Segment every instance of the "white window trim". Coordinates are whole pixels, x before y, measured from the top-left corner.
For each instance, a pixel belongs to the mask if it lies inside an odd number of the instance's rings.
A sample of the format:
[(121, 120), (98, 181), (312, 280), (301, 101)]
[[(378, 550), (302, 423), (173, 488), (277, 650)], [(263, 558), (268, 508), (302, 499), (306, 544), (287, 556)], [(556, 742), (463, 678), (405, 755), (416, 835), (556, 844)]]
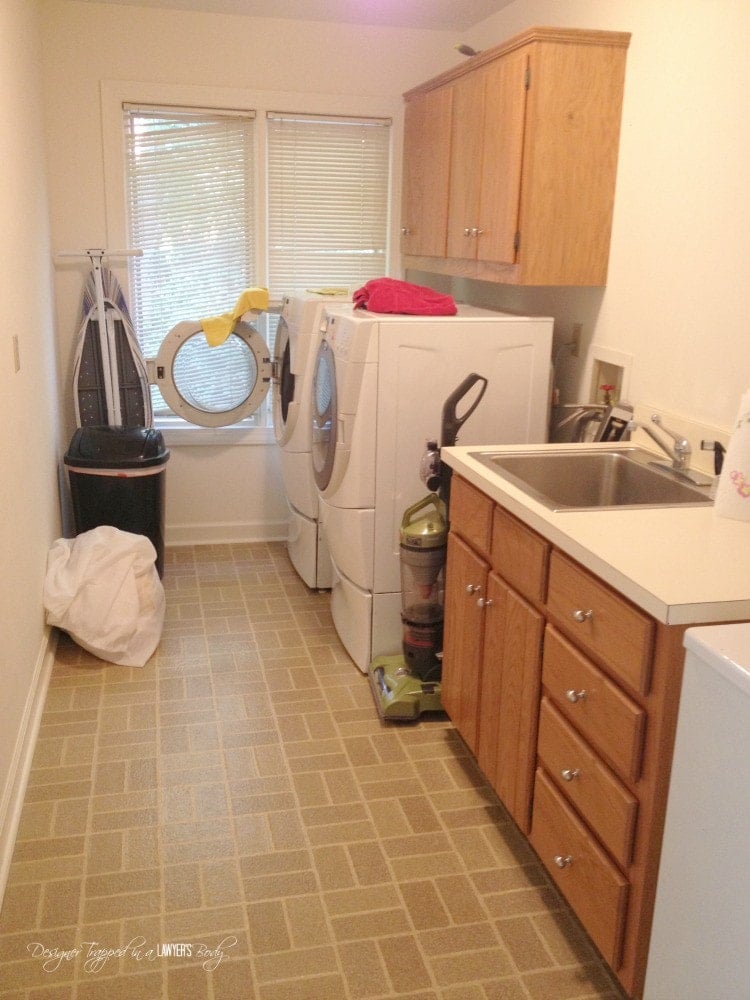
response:
[[(389, 253), (385, 272), (392, 275), (394, 262), (398, 257), (401, 190), (400, 184), (403, 125), (403, 105), (400, 97), (362, 97), (221, 88), (207, 86), (102, 80), (100, 86), (107, 247), (127, 248), (127, 230), (125, 188), (125, 163), (122, 122), (122, 107), (124, 103), (227, 109), (248, 109), (256, 113), (256, 161), (258, 182), (255, 207), (258, 284), (267, 284), (267, 244), (265, 147), (266, 141), (266, 113), (284, 107), (309, 115), (333, 114), (356, 117), (392, 118), (389, 238)], [(235, 427), (215, 429), (194, 427), (174, 418), (157, 418), (155, 424), (163, 431), (167, 445), (272, 444), (274, 437), (272, 428), (247, 428)], [(130, 292), (127, 265), (115, 261), (111, 264), (129, 300)], [(227, 303), (228, 312), (235, 303)]]

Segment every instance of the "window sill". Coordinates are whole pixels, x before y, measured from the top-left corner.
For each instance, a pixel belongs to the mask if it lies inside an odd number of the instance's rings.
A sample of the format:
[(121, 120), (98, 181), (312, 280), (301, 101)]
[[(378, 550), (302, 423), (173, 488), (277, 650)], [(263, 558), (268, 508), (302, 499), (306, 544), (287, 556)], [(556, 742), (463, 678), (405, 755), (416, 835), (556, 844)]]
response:
[(217, 428), (208, 428), (191, 425), (178, 418), (156, 417), (154, 421), (154, 427), (162, 433), (166, 447), (193, 446), (260, 446), (276, 444), (273, 427), (248, 427), (239, 425)]

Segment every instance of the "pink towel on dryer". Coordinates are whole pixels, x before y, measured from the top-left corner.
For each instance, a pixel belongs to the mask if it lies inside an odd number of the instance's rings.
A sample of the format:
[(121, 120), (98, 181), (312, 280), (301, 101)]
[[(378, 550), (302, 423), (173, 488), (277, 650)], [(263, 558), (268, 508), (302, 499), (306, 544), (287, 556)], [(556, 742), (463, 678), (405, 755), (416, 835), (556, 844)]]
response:
[(455, 300), (449, 295), (439, 293), (427, 287), (392, 278), (385, 277), (369, 280), (364, 286), (353, 293), (354, 308), (363, 308), (373, 312), (415, 315), (454, 315), (458, 312)]

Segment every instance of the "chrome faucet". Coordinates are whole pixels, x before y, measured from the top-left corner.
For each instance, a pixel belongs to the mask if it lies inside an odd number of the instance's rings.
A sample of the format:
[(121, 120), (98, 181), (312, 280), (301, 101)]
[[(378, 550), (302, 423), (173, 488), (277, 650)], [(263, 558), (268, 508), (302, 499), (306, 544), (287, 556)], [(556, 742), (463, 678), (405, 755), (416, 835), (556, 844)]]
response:
[(672, 438), (675, 446), (671, 447), (656, 434), (650, 426), (634, 420), (630, 421), (628, 425), (629, 431), (639, 428), (648, 434), (651, 439), (672, 459), (672, 467), (675, 471), (684, 472), (689, 466), (689, 459), (691, 455), (691, 446), (688, 440), (663, 426), (661, 418), (658, 414), (652, 414), (651, 422), (660, 428), (662, 432)]
[(698, 485), (710, 485), (714, 480), (698, 472), (694, 472), (689, 469), (689, 462), (692, 452), (690, 442), (683, 436), (678, 434), (664, 426), (658, 414), (652, 414), (651, 421), (665, 434), (673, 440), (674, 444), (670, 445), (657, 435), (650, 425), (634, 420), (628, 422), (628, 432), (639, 428), (645, 432), (661, 449), (671, 460), (671, 466), (667, 466), (666, 463), (652, 463), (667, 469), (688, 479)]

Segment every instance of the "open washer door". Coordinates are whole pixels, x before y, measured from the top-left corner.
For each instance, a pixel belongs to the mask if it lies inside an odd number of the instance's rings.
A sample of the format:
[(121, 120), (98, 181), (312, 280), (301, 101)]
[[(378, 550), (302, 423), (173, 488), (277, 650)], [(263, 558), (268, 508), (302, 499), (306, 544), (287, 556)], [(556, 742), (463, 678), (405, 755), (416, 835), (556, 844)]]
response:
[(150, 383), (158, 387), (164, 399), (176, 415), (195, 425), (214, 428), (231, 425), (253, 414), (267, 395), (271, 382), (272, 368), (269, 350), (263, 338), (254, 327), (243, 321), (238, 321), (226, 341), (219, 346), (210, 347), (199, 322), (188, 321), (177, 324), (163, 341), (156, 358), (147, 361)]
[(333, 351), (327, 341), (323, 340), (319, 346), (315, 363), (312, 404), (312, 458), (314, 477), (320, 492), (324, 491), (329, 485), (333, 470), (337, 444), (337, 393), (335, 363)]
[(277, 443), (281, 445), (286, 443), (294, 430), (295, 422), (299, 415), (297, 411), (299, 404), (295, 397), (296, 385), (296, 377), (292, 368), (292, 353), (289, 326), (282, 312), (277, 328), (275, 342), (273, 367), (276, 386), (273, 401), (273, 416), (274, 430)]

